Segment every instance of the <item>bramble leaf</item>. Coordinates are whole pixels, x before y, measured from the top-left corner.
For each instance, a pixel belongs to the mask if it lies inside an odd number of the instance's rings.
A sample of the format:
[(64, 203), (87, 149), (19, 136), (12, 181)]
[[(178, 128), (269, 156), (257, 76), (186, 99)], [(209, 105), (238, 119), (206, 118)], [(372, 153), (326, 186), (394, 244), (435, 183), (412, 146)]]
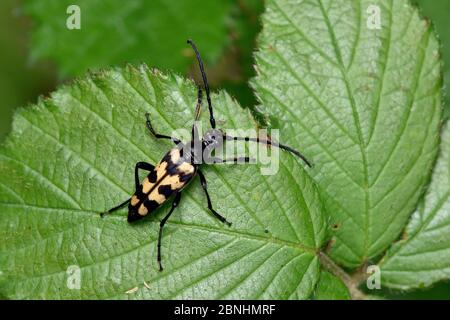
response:
[[(181, 203), (167, 223), (163, 237), (164, 272), (158, 272), (155, 253), (159, 222), (169, 209), (169, 202), (144, 220), (131, 225), (126, 222), (126, 209), (101, 219), (99, 213), (125, 200), (134, 192), (134, 164), (139, 161), (158, 162), (171, 146), (170, 142), (157, 140), (146, 131), (144, 113), (149, 112), (157, 132), (169, 134), (176, 128), (190, 128), (196, 102), (196, 88), (193, 83), (176, 76), (129, 66), (123, 69), (108, 70), (79, 79), (69, 86), (63, 87), (35, 105), (21, 110), (16, 114), (12, 132), (0, 150), (0, 291), (6, 298), (209, 298), (307, 298), (312, 294), (320, 273), (316, 250), (323, 245), (325, 231), (320, 201), (315, 186), (302, 167), (303, 163), (287, 153), (281, 151), (278, 174), (262, 176), (258, 165), (220, 165), (204, 167), (213, 204), (233, 225), (227, 228), (207, 211), (205, 196), (197, 179), (184, 190)], [(256, 128), (250, 115), (226, 94), (222, 92), (212, 96), (218, 125), (223, 128)], [(81, 274), (80, 289), (73, 289), (77, 269)]]
[(261, 103), (261, 110), (271, 113), (273, 126), (281, 129), (281, 139), (301, 150), (314, 162), (315, 166), (309, 173), (317, 183), (334, 231), (335, 240), (329, 255), (338, 263), (347, 267), (356, 267), (380, 254), (399, 236), (425, 188), (438, 148), (439, 126), (441, 115), (442, 83), (438, 42), (428, 22), (420, 18), (417, 12), (406, 0), (350, 1), (321, 0), (309, 1), (269, 0), (263, 19), (264, 28), (259, 39), (260, 50), (256, 55), (258, 75), (253, 84)]

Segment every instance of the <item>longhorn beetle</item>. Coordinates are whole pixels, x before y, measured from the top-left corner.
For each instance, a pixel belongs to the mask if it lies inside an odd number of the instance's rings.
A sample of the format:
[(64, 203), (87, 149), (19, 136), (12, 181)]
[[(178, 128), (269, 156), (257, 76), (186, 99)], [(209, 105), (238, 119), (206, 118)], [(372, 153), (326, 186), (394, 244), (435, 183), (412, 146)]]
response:
[[(255, 142), (277, 147), (292, 153), (300, 158), (311, 168), (310, 162), (298, 151), (288, 146), (266, 139), (230, 136), (221, 130), (216, 128), (209, 88), (205, 71), (198, 49), (191, 39), (186, 42), (191, 45), (195, 53), (202, 77), (208, 105), (211, 129), (200, 139), (195, 122), (199, 119), (202, 102), (202, 90), (199, 86), (194, 123), (192, 127), (192, 140), (185, 145), (177, 138), (158, 133), (153, 129), (148, 112), (146, 116), (146, 127), (155, 138), (172, 140), (176, 145), (173, 149), (166, 153), (162, 160), (155, 166), (145, 162), (138, 162), (135, 166), (135, 186), (136, 190), (133, 196), (105, 213), (111, 213), (128, 205), (128, 222), (131, 223), (142, 218), (147, 215), (152, 213), (170, 197), (174, 196), (171, 208), (165, 217), (161, 219), (157, 247), (157, 259), (160, 271), (164, 270), (161, 263), (161, 240), (164, 225), (180, 201), (183, 188), (197, 175), (198, 175), (207, 200), (207, 205), (213, 216), (229, 226), (232, 224), (213, 208), (207, 188), (207, 182), (203, 173), (199, 168), (200, 164), (205, 163), (205, 151), (212, 151), (222, 144), (223, 140), (228, 141), (232, 140), (237, 141)], [(248, 164), (251, 160), (247, 157), (237, 157), (230, 159), (221, 159), (214, 157), (213, 163), (235, 162), (242, 161)], [(138, 173), (139, 169), (149, 171), (148, 175), (140, 182)], [(189, 147), (187, 153), (185, 147)]]

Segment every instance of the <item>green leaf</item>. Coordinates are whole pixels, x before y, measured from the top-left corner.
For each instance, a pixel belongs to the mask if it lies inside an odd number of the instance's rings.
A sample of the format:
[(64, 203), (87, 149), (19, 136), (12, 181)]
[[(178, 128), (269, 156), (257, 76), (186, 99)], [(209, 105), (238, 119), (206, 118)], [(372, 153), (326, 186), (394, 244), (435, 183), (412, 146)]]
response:
[(319, 300), (350, 300), (350, 295), (348, 290), (344, 283), (338, 278), (326, 271), (322, 271), (316, 288), (314, 292), (314, 299)]
[[(438, 42), (431, 28), (405, 0), (376, 1), (326, 0), (295, 2), (284, 0), (269, 0), (263, 19), (264, 28), (259, 40), (261, 50), (256, 54), (258, 75), (253, 84), (264, 110), (272, 114), (272, 125), (281, 128), (281, 139), (301, 150), (314, 162), (315, 166), (309, 173), (317, 182), (334, 230), (335, 243), (329, 253), (335, 261), (348, 267), (355, 267), (383, 252), (398, 236), (405, 226), (428, 180), (438, 146), (438, 132), (441, 115), (441, 88), (442, 84)], [(377, 5), (380, 12), (381, 29), (368, 28), (368, 8)]]
[[(110, 208), (125, 200), (134, 192), (134, 164), (139, 161), (158, 162), (173, 144), (167, 141), (156, 140), (146, 131), (144, 114), (149, 111), (157, 132), (169, 134), (176, 128), (190, 128), (196, 102), (196, 86), (176, 76), (129, 66), (123, 69), (107, 70), (75, 81), (72, 85), (63, 87), (36, 105), (19, 111), (15, 116), (12, 133), (0, 149), (0, 248), (0, 293), (9, 298), (252, 298), (308, 298), (312, 293), (320, 275), (317, 251), (324, 243), (325, 227), (317, 189), (303, 169), (303, 163), (289, 153), (281, 152), (278, 174), (264, 177), (257, 165), (228, 165), (206, 166), (204, 170), (213, 204), (234, 225), (226, 227), (207, 211), (205, 196), (196, 178), (184, 191), (180, 205), (166, 225), (163, 237), (163, 272), (158, 272), (155, 253), (159, 222), (171, 206), (167, 203), (153, 215), (134, 224), (126, 223), (126, 209), (101, 219), (98, 213)], [(224, 129), (256, 127), (250, 115), (226, 94), (221, 92), (212, 96), (218, 125)], [(66, 270), (75, 264), (81, 271), (81, 290), (68, 289), (71, 273)], [(136, 286), (137, 292), (124, 293)]]
[[(444, 69), (444, 77), (445, 87), (448, 88), (450, 83), (450, 22), (448, 18), (448, 14), (450, 11), (450, 2), (443, 0), (439, 1), (417, 0), (413, 0), (413, 3), (417, 3), (421, 10), (422, 14), (431, 19), (436, 29), (442, 44), (442, 52), (444, 63), (443, 67)], [(445, 114), (448, 118), (450, 114), (450, 94), (446, 94), (445, 99)]]
[(426, 287), (438, 281), (450, 278), (450, 164), (449, 160), (450, 148), (450, 127), (448, 122), (444, 128), (441, 145), (441, 152), (434, 170), (431, 184), (425, 197), (412, 217), (401, 240), (390, 249), (381, 263), (382, 284), (393, 288), (406, 289)]
[[(50, 58), (57, 62), (60, 72), (64, 75), (78, 75), (83, 73), (89, 68), (97, 68), (129, 62), (146, 62), (150, 65), (185, 72), (193, 57), (192, 52), (186, 49), (186, 39), (191, 38), (196, 40), (207, 63), (217, 59), (227, 41), (227, 21), (232, 5), (232, 1), (203, 1), (199, 0), (173, 1), (154, 0), (150, 1), (129, 1), (111, 0), (106, 2), (99, 0), (64, 0), (58, 1), (46, 0), (42, 1), (32, 0), (24, 3), (24, 12), (33, 19), (31, 54), (33, 59), (42, 58)], [(67, 7), (74, 4), (79, 5), (81, 13), (81, 30), (66, 28), (66, 21), (70, 15), (66, 13)]]

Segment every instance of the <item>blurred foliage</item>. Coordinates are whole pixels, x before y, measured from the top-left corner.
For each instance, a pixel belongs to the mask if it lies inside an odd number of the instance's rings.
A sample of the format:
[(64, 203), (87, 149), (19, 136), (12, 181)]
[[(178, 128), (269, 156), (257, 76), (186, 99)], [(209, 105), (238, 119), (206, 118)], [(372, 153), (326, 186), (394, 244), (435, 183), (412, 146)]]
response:
[(28, 63), (28, 57), (26, 36), (29, 25), (27, 19), (17, 16), (17, 9), (18, 1), (14, 0), (2, 0), (0, 3), (0, 48), (0, 86), (0, 142), (10, 129), (10, 125), (14, 108), (25, 105), (34, 101), (38, 95), (47, 93), (55, 87), (56, 78), (55, 80), (54, 70), (48, 63), (32, 64)]
[[(151, 1), (93, 0), (43, 0), (39, 1), (27, 1), (24, 5), (24, 13), (30, 16), (34, 23), (31, 39), (31, 55), (34, 59), (41, 58), (51, 58), (57, 63), (59, 72), (63, 75), (80, 75), (90, 68), (98, 68), (113, 65), (122, 65), (128, 62), (132, 63), (145, 62), (149, 65), (184, 73), (194, 56), (186, 43), (187, 38), (193, 38), (201, 50), (206, 64), (213, 62), (219, 57), (227, 43), (227, 26), (230, 22), (229, 17), (233, 2), (229, 0), (225, 1), (218, 0), (210, 1), (195, 0), (173, 1), (155, 0)], [(67, 8), (72, 4), (80, 6), (81, 29), (70, 30), (66, 26), (66, 21), (70, 15), (66, 13)]]
[[(256, 100), (254, 96), (253, 91), (248, 84), (248, 80), (255, 76), (253, 53), (256, 47), (256, 35), (261, 31), (260, 15), (264, 9), (263, 1), (259, 0), (242, 0), (237, 2), (238, 6), (234, 8), (232, 17), (235, 22), (230, 33), (232, 45), (229, 51), (234, 57), (234, 59), (227, 59), (237, 61), (236, 70), (231, 74), (235, 77), (230, 77), (223, 82), (222, 87), (229, 93), (237, 98), (241, 105), (251, 107), (256, 104)], [(224, 63), (222, 68), (225, 70), (229, 67)], [(217, 85), (220, 86), (220, 81)]]
[[(374, 293), (378, 296), (382, 296), (388, 299), (397, 300), (450, 300), (450, 283), (446, 282), (442, 282), (434, 285), (430, 288), (414, 290), (415, 291), (400, 291), (388, 289), (384, 289), (378, 290)], [(374, 292), (369, 290), (365, 290), (367, 294), (373, 294)]]
[[(5, 0), (0, 3), (1, 28), (0, 35), (0, 46), (5, 49), (0, 52), (0, 82), (4, 98), (0, 104), (0, 141), (9, 130), (13, 109), (36, 101), (38, 95), (54, 90), (56, 86), (56, 73), (60, 82), (70, 80), (72, 76), (107, 65), (146, 61), (149, 65), (178, 72), (200, 80), (198, 70), (192, 50), (185, 44), (188, 37), (196, 40), (205, 62), (212, 89), (224, 88), (244, 106), (252, 107), (257, 103), (248, 83), (249, 78), (254, 77), (253, 58), (256, 36), (260, 30), (259, 16), (263, 9), (263, 0), (234, 0), (202, 2), (198, 0), (187, 0), (174, 3), (152, 2), (125, 2), (76, 1), (81, 7), (81, 30), (68, 30), (65, 25), (67, 17), (66, 8), (70, 1), (31, 1)], [(90, 28), (97, 32), (82, 32)], [(125, 31), (128, 37), (122, 36)]]

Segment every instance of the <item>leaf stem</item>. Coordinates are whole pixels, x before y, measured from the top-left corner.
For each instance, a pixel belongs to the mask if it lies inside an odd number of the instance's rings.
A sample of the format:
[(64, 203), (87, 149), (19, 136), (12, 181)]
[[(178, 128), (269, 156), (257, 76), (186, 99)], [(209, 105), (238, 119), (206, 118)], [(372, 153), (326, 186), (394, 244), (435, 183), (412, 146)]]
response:
[[(329, 257), (321, 251), (319, 251), (318, 254), (319, 259), (324, 269), (328, 271), (341, 280), (347, 287), (351, 296), (352, 300), (366, 300), (367, 296), (359, 289), (359, 285), (364, 278), (363, 274), (357, 271), (354, 275), (350, 275), (346, 272), (339, 266)], [(365, 268), (363, 267), (361, 270)]]

